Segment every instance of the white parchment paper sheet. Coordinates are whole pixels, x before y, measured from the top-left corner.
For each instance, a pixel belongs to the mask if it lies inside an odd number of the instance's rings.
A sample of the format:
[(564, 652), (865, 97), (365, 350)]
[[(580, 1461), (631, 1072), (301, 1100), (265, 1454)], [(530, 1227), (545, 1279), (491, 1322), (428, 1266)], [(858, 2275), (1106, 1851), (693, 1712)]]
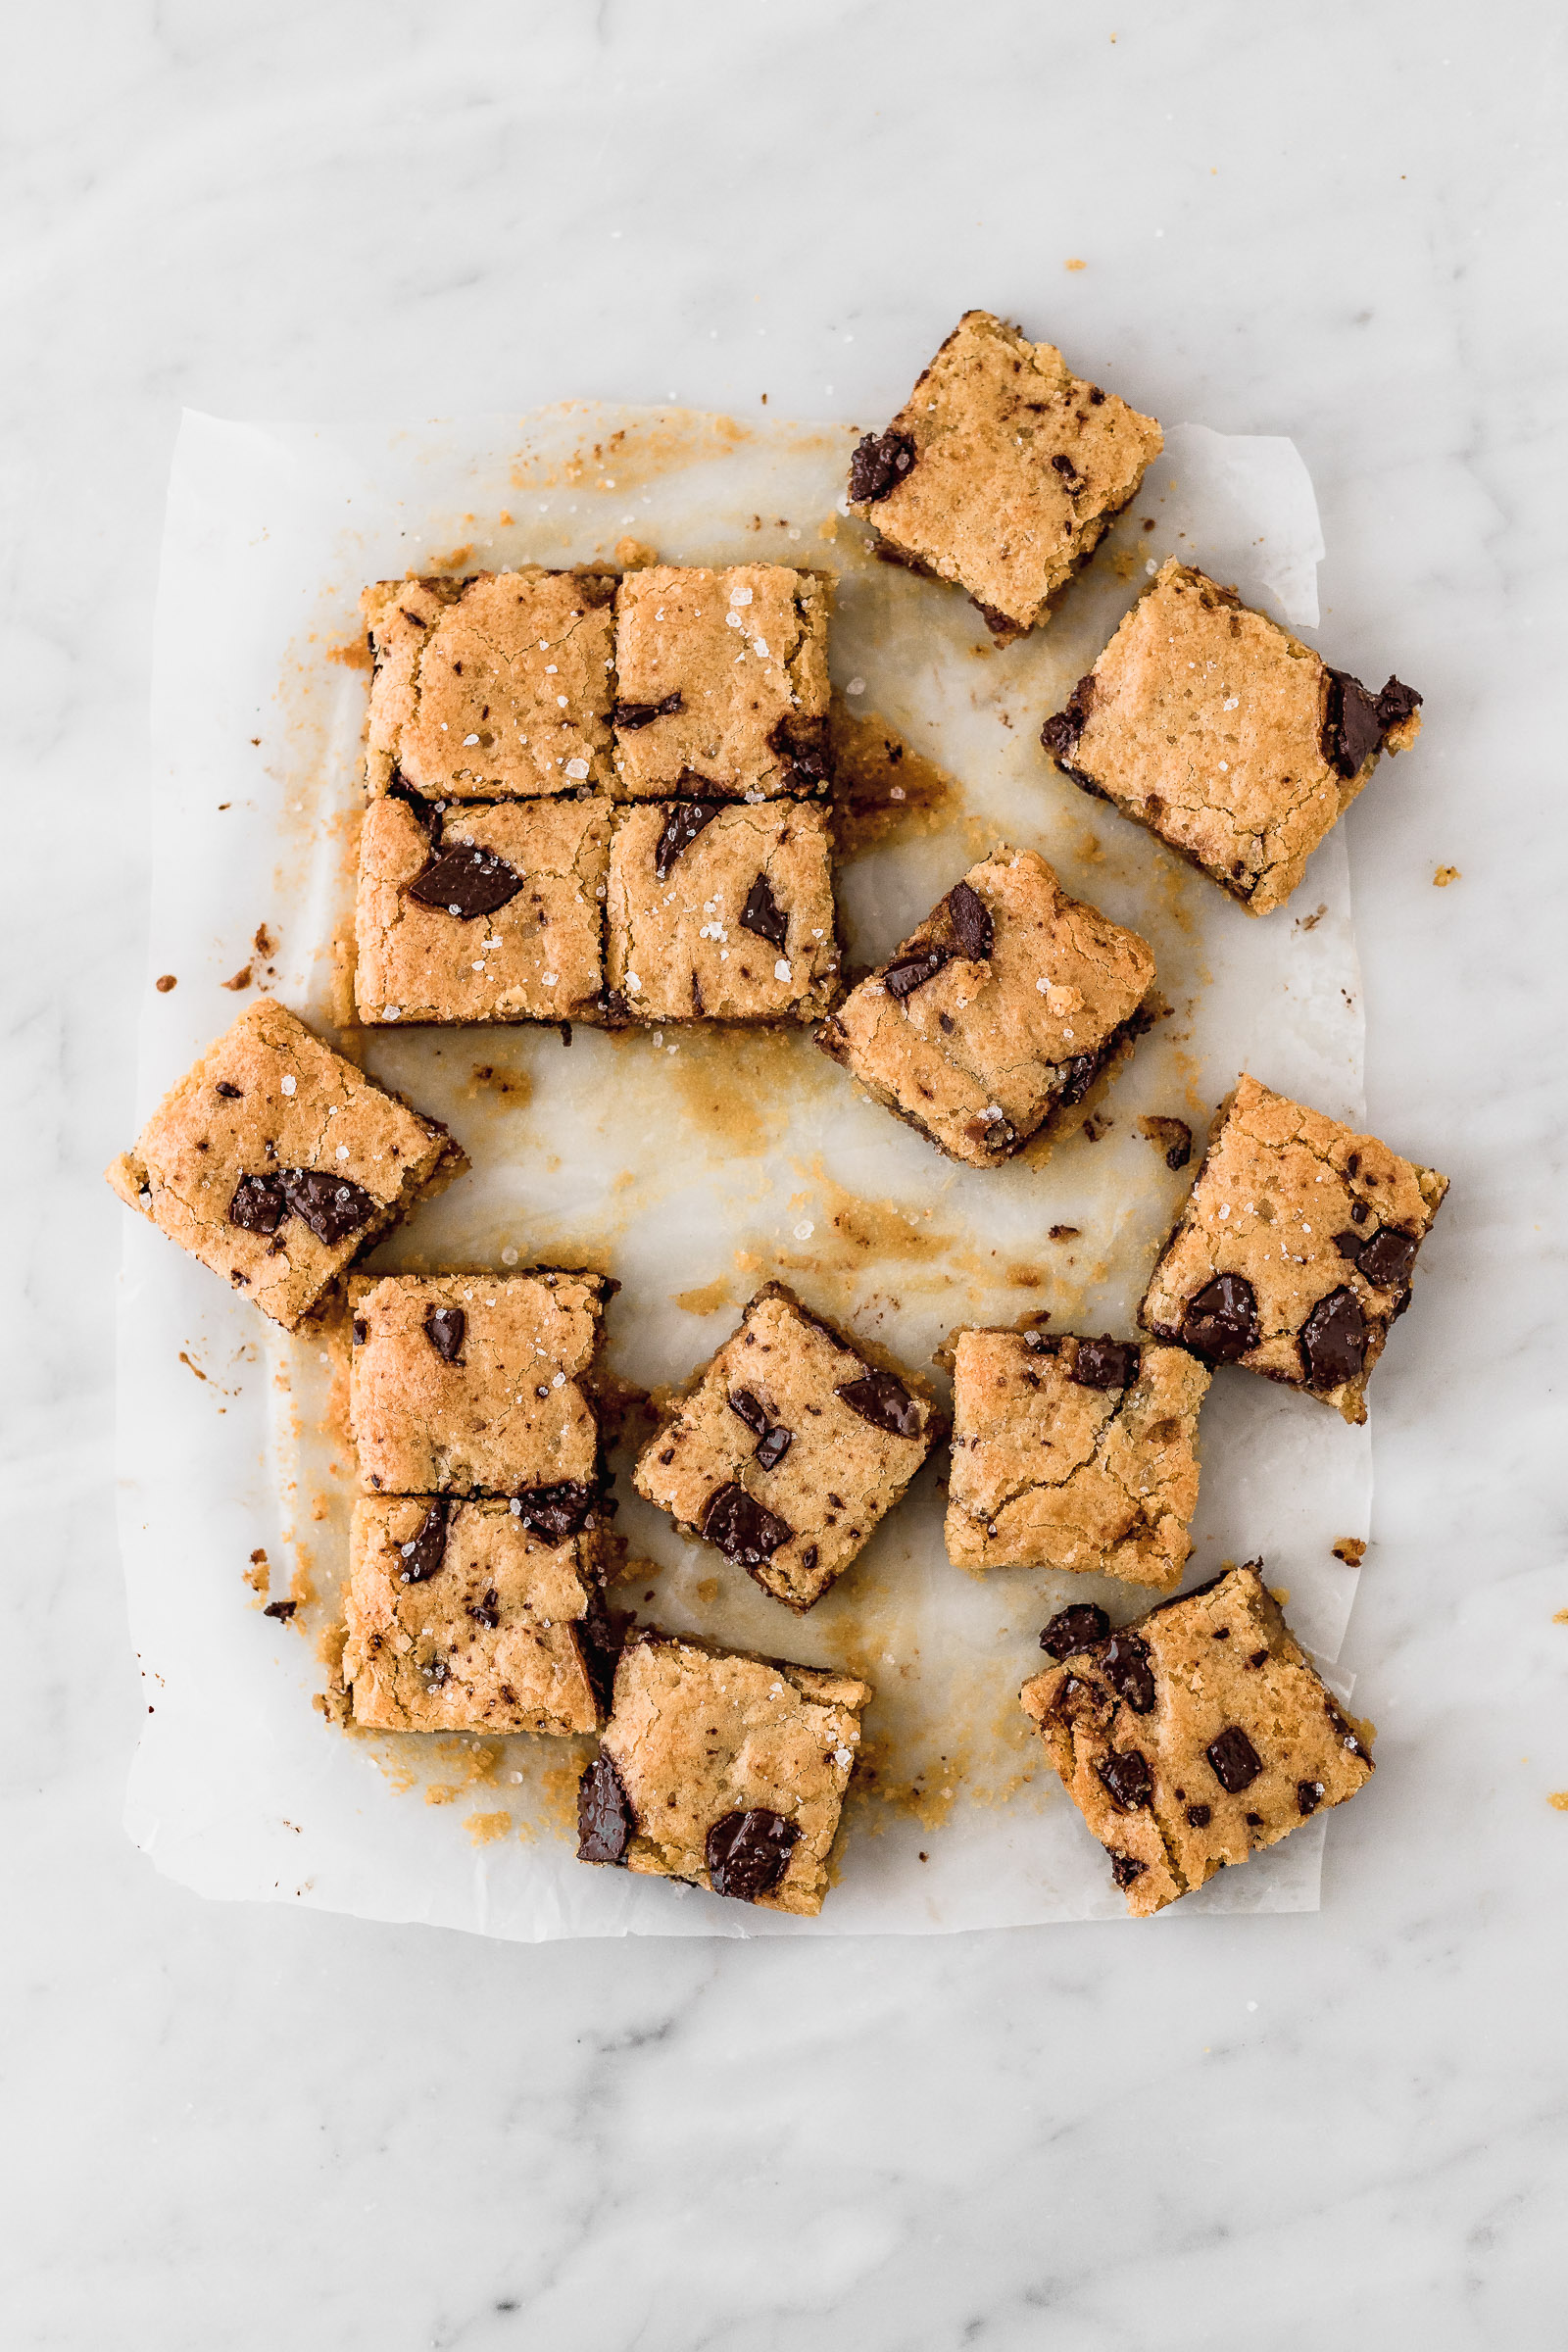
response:
[[(350, 1041), (373, 1071), (453, 1126), (474, 1169), (377, 1253), (376, 1265), (608, 1262), (624, 1286), (610, 1314), (612, 1362), (640, 1383), (677, 1381), (723, 1340), (755, 1284), (778, 1272), (820, 1307), (920, 1365), (955, 1325), (1050, 1310), (1055, 1327), (1123, 1330), (1187, 1183), (1137, 1129), (1144, 1112), (1204, 1122), (1242, 1067), (1336, 1115), (1362, 1117), (1359, 987), (1343, 841), (1330, 837), (1291, 908), (1254, 923), (1152, 842), (1054, 773), (1037, 735), (1165, 554), (1190, 556), (1297, 627), (1314, 624), (1320, 537), (1309, 478), (1290, 442), (1177, 427), (1139, 498), (1047, 631), (1000, 654), (960, 597), (871, 560), (863, 531), (837, 510), (854, 430), (577, 407), (535, 417), (320, 428), (185, 419), (172, 471), (156, 645), (153, 969), (177, 975), (142, 1019), (138, 1119), (248, 998), (220, 984), (247, 963), (288, 1004), (328, 1028), (349, 880), (367, 674), (353, 663), (361, 584), (379, 575), (605, 557), (629, 533), (674, 560), (812, 562), (839, 573), (833, 674), (850, 712), (877, 715), (957, 785), (841, 873), (851, 957), (881, 956), (992, 840), (1040, 848), (1072, 887), (1152, 940), (1169, 1011), (1102, 1103), (1102, 1130), (988, 1174), (956, 1169), (869, 1102), (804, 1039), (576, 1034), (519, 1030), (379, 1032)], [(351, 1465), (326, 1402), (333, 1368), (319, 1341), (289, 1342), (139, 1221), (128, 1218), (120, 1333), (122, 1521), (130, 1608), (150, 1706), (126, 1799), (129, 1832), (165, 1871), (206, 1894), (285, 1899), (498, 1935), (918, 1933), (1122, 1914), (1103, 1860), (1029, 1740), (1014, 1692), (1039, 1662), (1037, 1628), (1069, 1592), (1134, 1615), (1137, 1592), (1027, 1570), (974, 1582), (946, 1563), (935, 1463), (849, 1575), (802, 1621), (623, 1493), (621, 1527), (650, 1567), (626, 1592), (645, 1620), (866, 1675), (877, 1687), (834, 1888), (819, 1921), (799, 1921), (574, 1861), (567, 1824), (581, 1742), (371, 1740), (332, 1731), (312, 1703), (343, 1561)], [(1202, 1414), (1203, 1484), (1191, 1580), (1259, 1552), (1299, 1635), (1326, 1661), (1338, 1653), (1356, 1580), (1332, 1545), (1368, 1533), (1370, 1440), (1313, 1401), (1221, 1371)], [(1322, 1821), (1189, 1899), (1188, 1911), (1314, 1908)], [(302, 1604), (292, 1626), (267, 1619), (244, 1573), (257, 1549)]]

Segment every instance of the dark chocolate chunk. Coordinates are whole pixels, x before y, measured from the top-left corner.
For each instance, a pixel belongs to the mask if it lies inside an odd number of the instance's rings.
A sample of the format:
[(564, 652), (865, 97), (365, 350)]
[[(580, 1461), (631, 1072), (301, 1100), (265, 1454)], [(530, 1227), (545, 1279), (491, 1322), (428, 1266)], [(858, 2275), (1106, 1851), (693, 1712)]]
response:
[(1040, 1635), (1040, 1646), (1059, 1661), (1101, 1640), (1109, 1633), (1109, 1620), (1105, 1611), (1094, 1604), (1073, 1604), (1056, 1613), (1047, 1624)]
[(423, 906), (468, 921), (493, 913), (508, 904), (524, 887), (524, 876), (498, 856), (473, 843), (457, 843), (440, 851), (408, 886), (408, 896)]
[(581, 1482), (564, 1481), (519, 1490), (514, 1499), (521, 1506), (516, 1514), (521, 1526), (541, 1536), (556, 1545), (580, 1534), (594, 1512), (597, 1499), (595, 1488)]
[(676, 861), (719, 812), (719, 804), (710, 801), (691, 800), (678, 802), (668, 807), (664, 824), (656, 847), (654, 860), (656, 874), (660, 880), (665, 879)]
[(1216, 1777), (1227, 1793), (1239, 1793), (1251, 1784), (1263, 1769), (1262, 1763), (1245, 1731), (1237, 1726), (1230, 1726), (1221, 1732), (1205, 1751)]
[(750, 1570), (764, 1564), (779, 1547), (790, 1541), (795, 1531), (780, 1517), (766, 1509), (736, 1482), (728, 1482), (713, 1493), (706, 1507), (703, 1523), (703, 1536), (738, 1565)]
[(1322, 1782), (1303, 1779), (1298, 1782), (1297, 1790), (1298, 1812), (1303, 1818), (1315, 1811), (1325, 1792)]
[(738, 1390), (727, 1396), (728, 1408), (760, 1437), (764, 1436), (770, 1425), (768, 1413), (759, 1398), (750, 1390)]
[(1079, 679), (1062, 710), (1047, 718), (1042, 728), (1041, 740), (1044, 747), (1055, 761), (1081, 782), (1089, 782), (1067, 766), (1077, 747), (1092, 709), (1096, 690), (1096, 682), (1092, 671)]
[(1098, 1663), (1101, 1671), (1116, 1692), (1137, 1714), (1148, 1714), (1155, 1705), (1156, 1690), (1149, 1645), (1137, 1633), (1124, 1631), (1112, 1636), (1099, 1655)]
[(1253, 1286), (1243, 1276), (1224, 1272), (1202, 1287), (1185, 1305), (1180, 1338), (1193, 1352), (1212, 1362), (1234, 1362), (1259, 1344), (1260, 1330)]
[(1375, 706), (1379, 724), (1385, 734), (1411, 716), (1424, 701), (1420, 693), (1406, 686), (1392, 674), (1377, 697)]
[(1381, 749), (1384, 732), (1376, 702), (1353, 675), (1330, 668), (1320, 746), (1324, 760), (1344, 781), (1353, 779), (1371, 756)]
[(1140, 1123), (1143, 1130), (1163, 1152), (1167, 1167), (1178, 1170), (1190, 1162), (1192, 1148), (1192, 1131), (1187, 1122), (1173, 1116), (1146, 1116)]
[(297, 1610), (298, 1602), (292, 1599), (285, 1599), (268, 1603), (263, 1612), (267, 1617), (285, 1623), (292, 1619)]
[(1051, 462), (1052, 466), (1062, 477), (1070, 493), (1075, 493), (1083, 488), (1083, 478), (1071, 458), (1064, 453), (1054, 453)]
[(1366, 1237), (1352, 1228), (1344, 1230), (1333, 1237), (1335, 1247), (1341, 1256), (1353, 1261), (1358, 1257)]
[(1147, 1759), (1142, 1752), (1135, 1749), (1112, 1750), (1104, 1761), (1096, 1765), (1097, 1775), (1121, 1810), (1128, 1811), (1150, 1804), (1152, 1791), (1152, 1782)]
[(1309, 1386), (1316, 1390), (1330, 1391), (1356, 1377), (1361, 1369), (1370, 1336), (1369, 1327), (1354, 1294), (1345, 1286), (1320, 1300), (1310, 1313), (1299, 1334)]
[(788, 916), (778, 906), (766, 875), (759, 872), (750, 890), (740, 917), (741, 926), (782, 951), (786, 944), (788, 933)]
[(425, 1336), (436, 1352), (447, 1364), (460, 1364), (466, 1320), (465, 1309), (436, 1306), (427, 1312), (423, 1322)]
[(227, 1218), (229, 1223), (245, 1231), (270, 1235), (274, 1232), (286, 1212), (281, 1179), (271, 1176), (247, 1175), (241, 1178), (228, 1205)]
[(499, 1595), (495, 1588), (490, 1586), (479, 1601), (468, 1604), (467, 1613), (476, 1623), (486, 1630), (496, 1630), (500, 1623)]
[(901, 1002), (933, 977), (951, 958), (951, 952), (941, 945), (930, 943), (921, 948), (895, 959), (886, 969), (883, 975), (885, 985), (892, 996)]
[(357, 1347), (367, 1343), (368, 1336), (368, 1319), (361, 1317), (354, 1317), (352, 1323), (352, 1331), (353, 1345)]
[(881, 435), (869, 434), (862, 439), (852, 456), (847, 493), (852, 504), (873, 504), (884, 498), (908, 473), (918, 456), (913, 438), (906, 433), (890, 429)]
[(994, 943), (994, 920), (984, 902), (967, 882), (961, 880), (948, 893), (947, 904), (949, 915), (960, 953), (970, 960), (987, 960), (991, 956)]
[(887, 1433), (912, 1439), (920, 1434), (920, 1415), (918, 1402), (895, 1374), (873, 1369), (851, 1382), (836, 1388), (835, 1394), (866, 1422)]
[(679, 689), (657, 703), (632, 703), (617, 701), (613, 707), (612, 719), (616, 729), (624, 732), (640, 730), (661, 716), (678, 714), (683, 710), (683, 695)]
[(224, 1080), (216, 1081), (216, 1091), (219, 1096), (227, 1100), (237, 1100), (242, 1099), (242, 1090)]
[(401, 1560), (401, 1581), (405, 1583), (421, 1583), (433, 1577), (443, 1566), (448, 1539), (450, 1506), (444, 1499), (431, 1504), (414, 1539), (399, 1545)]
[(1140, 1350), (1138, 1346), (1118, 1343), (1107, 1337), (1080, 1339), (1068, 1376), (1075, 1384), (1102, 1391), (1126, 1388), (1137, 1378), (1140, 1362)]
[(1202, 1828), (1207, 1826), (1211, 1819), (1211, 1807), (1205, 1804), (1196, 1803), (1187, 1806), (1186, 1817), (1189, 1825), (1195, 1828)]
[(1357, 1261), (1359, 1269), (1367, 1281), (1380, 1288), (1396, 1287), (1406, 1282), (1412, 1269), (1419, 1245), (1418, 1238), (1394, 1227), (1384, 1227), (1360, 1248)]
[(1263, 1827), (1263, 1818), (1260, 1814), (1253, 1812), (1247, 1812), (1244, 1819), (1249, 1827)]
[(818, 790), (828, 783), (830, 774), (825, 743), (825, 730), (821, 721), (798, 720), (793, 722), (781, 719), (768, 736), (769, 747), (787, 763), (790, 773), (787, 780), (800, 790)]
[(607, 1716), (611, 1709), (615, 1670), (624, 1642), (625, 1620), (612, 1615), (602, 1588), (596, 1583), (591, 1589), (585, 1615), (575, 1628), (578, 1650), (599, 1710)]
[(345, 1178), (324, 1171), (293, 1170), (284, 1172), (279, 1180), (289, 1210), (302, 1219), (319, 1242), (333, 1247), (369, 1221), (379, 1205), (367, 1191)]
[(793, 1442), (793, 1433), (782, 1425), (774, 1425), (765, 1431), (755, 1449), (754, 1458), (762, 1470), (771, 1471), (779, 1465), (787, 1453)]
[(602, 1752), (586, 1768), (579, 1781), (577, 1859), (594, 1864), (621, 1864), (635, 1826), (630, 1803), (613, 1759)]
[(706, 1860), (711, 1890), (720, 1895), (751, 1902), (771, 1891), (781, 1880), (800, 1833), (799, 1824), (763, 1807), (727, 1813), (710, 1828), (706, 1841)]
[(1119, 1888), (1126, 1889), (1145, 1872), (1147, 1864), (1130, 1856), (1111, 1853), (1110, 1857), (1113, 1881)]

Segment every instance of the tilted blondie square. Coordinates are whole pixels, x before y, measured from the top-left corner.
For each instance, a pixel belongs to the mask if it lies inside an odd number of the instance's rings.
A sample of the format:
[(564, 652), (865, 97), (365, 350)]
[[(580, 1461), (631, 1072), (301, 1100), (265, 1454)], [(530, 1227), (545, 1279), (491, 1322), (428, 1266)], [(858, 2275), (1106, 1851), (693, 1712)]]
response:
[(604, 1016), (604, 938), (612, 803), (603, 795), (458, 806), (445, 811), (392, 794), (370, 803), (362, 824), (356, 907), (356, 1004), (365, 1024), (601, 1020)]
[(943, 1424), (922, 1382), (865, 1360), (844, 1335), (812, 1314), (782, 1285), (770, 1282), (749, 1302), (738, 1331), (698, 1373), (690, 1393), (676, 1401), (637, 1459), (633, 1483), (685, 1532), (714, 1545), (776, 1598), (803, 1614), (852, 1562), (921, 1466)]
[(1049, 1121), (1059, 1131), (1101, 1076), (1129, 1050), (1152, 1016), (1146, 1004), (1154, 977), (1153, 957), (1144, 939), (1064, 893), (1054, 870), (1036, 853), (1002, 849), (969, 871), (889, 962), (859, 984), (817, 1032), (817, 1042), (876, 1098), (952, 1157), (977, 1167), (999, 1165)]
[(166, 1097), (132, 1148), (105, 1171), (112, 1188), (195, 1258), (222, 1276), (285, 1329), (296, 1328), (354, 1258), (468, 1165), (466, 1156), (440, 1123), (421, 1116), (328, 1048), (276, 1001), (263, 997), (247, 1008)]
[(603, 571), (554, 571), (528, 565), (516, 571), (377, 582), (361, 599), (374, 661), (367, 743), (367, 786), (372, 796), (387, 792), (398, 779), (432, 801), (530, 797), (611, 786), (614, 576)]
[(698, 1019), (762, 1022), (814, 1020), (829, 1009), (837, 993), (839, 963), (829, 824), (824, 810), (813, 804), (780, 800), (751, 807), (687, 799), (627, 809), (617, 823), (609, 860), (609, 984), (633, 1019), (662, 1024)]
[(1007, 642), (1049, 618), (1052, 600), (1088, 560), (1113, 519), (1129, 504), (1163, 441), (1158, 423), (1072, 373), (1054, 346), (1035, 343), (989, 313), (970, 310), (943, 345), (885, 432), (864, 438), (855, 453), (849, 479), (849, 504), (880, 536), (883, 553), (965, 589), (997, 638)]
[(1060, 711), (1046, 720), (1041, 740), (1063, 773), (1152, 831), (1256, 915), (1283, 905), (1302, 877), (1307, 858), (1367, 782), (1382, 752), (1398, 753), (1416, 739), (1421, 696), (1392, 676), (1377, 696), (1202, 573), (1174, 560), (1168, 561)]
[(615, 1671), (612, 1709), (597, 1757), (581, 1778), (578, 1859), (684, 1881), (769, 1909), (807, 1915), (819, 1913), (827, 1885), (827, 1865), (859, 1740), (859, 1716), (874, 1694), (871, 1686), (847, 1676), (707, 1647), (645, 1630), (628, 1641)]
[(750, 799), (827, 792), (825, 746), (829, 693), (826, 646), (832, 584), (824, 574), (753, 563), (719, 569), (659, 565), (625, 574), (616, 595), (615, 761), (621, 798), (662, 801), (679, 796)]
[(1221, 1107), (1195, 1184), (1138, 1310), (1143, 1328), (1214, 1363), (1236, 1363), (1317, 1396), (1352, 1423), (1365, 1420), (1364, 1391), (1392, 1323), (1408, 1305), (1415, 1257), (1447, 1190), (1446, 1177), (1397, 1156), (1384, 1144), (1278, 1095), (1245, 1074)]
[(1094, 1572), (1168, 1590), (1176, 1587), (1191, 1550), (1190, 1530), (1199, 1493), (1198, 1415), (1211, 1374), (1183, 1348), (1122, 1343), (1107, 1337), (1049, 1337), (1038, 1331), (965, 1330), (954, 1336), (954, 1451), (945, 1533), (949, 1558), (968, 1570), (1029, 1565)]
[(524, 1528), (516, 1507), (504, 1501), (400, 1496), (357, 1500), (354, 1510), (342, 1674), (354, 1721), (368, 1727), (400, 1731), (572, 1734), (593, 1732), (608, 1709), (615, 1644), (604, 1596), (612, 1545), (601, 1530), (586, 1531), (557, 1543)]
[(559, 1543), (596, 1521), (601, 1491), (599, 1429), (587, 1384), (601, 1343), (604, 1302), (615, 1286), (596, 1274), (546, 1270), (498, 1275), (481, 1272), (366, 1278), (351, 1285), (353, 1325), (349, 1409), (363, 1491), (395, 1494), (500, 1494), (522, 1501), (521, 1523)]
[(1354, 1794), (1374, 1769), (1363, 1735), (1348, 1722), (1289, 1630), (1253, 1562), (1156, 1606), (1134, 1625), (1112, 1634), (1104, 1611), (1082, 1605), (1064, 1610), (1046, 1627), (1040, 1641), (1056, 1664), (1024, 1684), (1020, 1703), (1037, 1726), (1063, 1787), (1111, 1858), (1113, 1876), (1133, 1916), (1149, 1915), (1286, 1836), (1317, 1811)]

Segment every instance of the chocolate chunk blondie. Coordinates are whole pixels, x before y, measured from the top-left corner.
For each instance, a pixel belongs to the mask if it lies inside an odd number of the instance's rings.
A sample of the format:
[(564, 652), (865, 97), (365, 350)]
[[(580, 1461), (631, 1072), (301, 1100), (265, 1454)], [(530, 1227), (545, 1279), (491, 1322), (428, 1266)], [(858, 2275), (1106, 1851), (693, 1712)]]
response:
[(1397, 753), (1416, 739), (1421, 696), (1392, 677), (1376, 696), (1346, 672), (1330, 669), (1311, 649), (1194, 567), (1168, 561), (1060, 711), (1046, 720), (1041, 740), (1063, 773), (1152, 831), (1256, 915), (1281, 906), (1300, 880), (1308, 858), (1368, 780), (1382, 752)]
[(249, 1006), (167, 1096), (132, 1148), (106, 1170), (107, 1180), (122, 1200), (288, 1330), (296, 1327), (355, 1257), (467, 1166), (466, 1157), (439, 1122), (421, 1116), (333, 1052), (277, 1002), (265, 997)]
[(862, 439), (852, 463), (848, 494), (852, 509), (878, 531), (884, 554), (965, 589), (997, 638), (1007, 642), (1048, 618), (1051, 601), (1089, 558), (1115, 516), (1130, 502), (1163, 442), (1158, 423), (1072, 373), (1054, 346), (1035, 343), (989, 313), (970, 310), (943, 345), (885, 432)]
[(608, 1706), (613, 1642), (604, 1591), (611, 1554), (609, 1540), (595, 1528), (557, 1542), (524, 1526), (516, 1507), (505, 1501), (402, 1495), (359, 1500), (354, 1509), (342, 1673), (354, 1721), (372, 1728), (403, 1731), (574, 1734), (594, 1731)]
[(584, 1773), (579, 1793), (579, 1859), (681, 1880), (765, 1908), (808, 1915), (819, 1913), (828, 1882), (826, 1868), (859, 1741), (859, 1715), (874, 1695), (871, 1686), (844, 1675), (714, 1649), (646, 1630), (628, 1641), (615, 1671), (612, 1711), (597, 1758)]
[(437, 808), (394, 795), (371, 802), (362, 824), (356, 907), (356, 1004), (365, 1024), (590, 1020), (603, 1018), (605, 905), (608, 887), (612, 803), (602, 794)]
[(1352, 1423), (1365, 1420), (1364, 1391), (1391, 1325), (1408, 1303), (1415, 1257), (1447, 1190), (1447, 1178), (1398, 1156), (1384, 1144), (1278, 1095), (1245, 1074), (1221, 1108), (1195, 1184), (1138, 1311), (1143, 1328), (1214, 1363), (1234, 1362), (1320, 1397)]
[(1211, 1375), (1185, 1348), (1028, 1331), (967, 1330), (955, 1335), (953, 1458), (945, 1538), (951, 1561), (969, 1570), (1021, 1565), (1095, 1572), (1168, 1590), (1177, 1584), (1191, 1549), (1189, 1530), (1199, 1494), (1198, 1413)]
[(718, 569), (658, 565), (626, 574), (616, 594), (614, 751), (618, 794), (625, 799), (759, 799), (826, 793), (827, 640), (831, 583), (824, 574), (757, 563)]
[(828, 1010), (837, 992), (839, 966), (830, 834), (826, 813), (816, 805), (787, 800), (748, 806), (690, 799), (629, 808), (616, 824), (609, 870), (609, 983), (632, 1019), (661, 1024), (702, 1019), (758, 1022), (813, 1020)]
[(974, 1166), (996, 1166), (1049, 1121), (1060, 1130), (1100, 1077), (1130, 1049), (1151, 1016), (1146, 1003), (1155, 975), (1152, 955), (1144, 939), (1064, 893), (1054, 870), (1036, 854), (1000, 849), (970, 870), (890, 960), (859, 985), (817, 1032), (817, 1042), (877, 1099), (952, 1157)]
[(1020, 1696), (1068, 1793), (1110, 1856), (1113, 1876), (1135, 1917), (1151, 1914), (1289, 1834), (1314, 1813), (1354, 1794), (1374, 1769), (1366, 1744), (1313, 1670), (1252, 1562), (1156, 1607), (1131, 1627), (1112, 1633), (1102, 1611), (1079, 1607), (1063, 1612), (1042, 1632), (1042, 1645), (1057, 1663), (1025, 1684)]
[(867, 1362), (845, 1336), (810, 1312), (784, 1286), (770, 1282), (749, 1302), (737, 1332), (700, 1371), (638, 1456), (634, 1485), (687, 1534), (711, 1544), (784, 1604), (803, 1614), (856, 1558), (877, 1524), (901, 1497), (940, 1432), (941, 1424), (925, 1386), (911, 1376)]
[(377, 582), (361, 599), (374, 662), (367, 743), (366, 778), (371, 796), (384, 794), (399, 780), (431, 800), (524, 798), (611, 786), (614, 578), (611, 573), (524, 567), (513, 572)]
[(604, 1302), (615, 1286), (599, 1275), (549, 1270), (500, 1275), (482, 1272), (364, 1278), (351, 1285), (353, 1323), (349, 1407), (363, 1492), (392, 1494), (501, 1494), (519, 1501), (521, 1525), (554, 1542), (564, 1542), (602, 1516), (599, 1428), (588, 1385), (601, 1340)]

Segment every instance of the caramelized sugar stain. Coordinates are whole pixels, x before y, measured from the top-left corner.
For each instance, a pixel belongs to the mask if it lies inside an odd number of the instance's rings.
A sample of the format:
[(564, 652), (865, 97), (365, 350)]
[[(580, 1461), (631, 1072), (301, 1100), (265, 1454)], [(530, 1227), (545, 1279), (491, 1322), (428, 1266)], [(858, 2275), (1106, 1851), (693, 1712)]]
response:
[(534, 1093), (534, 1079), (529, 1069), (484, 1061), (474, 1065), (471, 1073), (472, 1083), (468, 1099), (475, 1099), (482, 1091), (513, 1107), (520, 1108), (530, 1101)]
[(360, 634), (346, 643), (328, 646), (325, 650), (325, 660), (334, 664), (369, 672), (373, 666), (373, 657), (367, 636)]
[(721, 1275), (706, 1286), (673, 1295), (673, 1303), (683, 1311), (698, 1316), (708, 1316), (735, 1303), (733, 1285), (729, 1277)]
[(897, 732), (875, 713), (855, 714), (835, 696), (830, 711), (829, 736), (834, 779), (834, 831), (836, 852), (846, 861), (908, 834), (934, 832), (959, 812), (962, 791), (947, 772), (909, 747)]
[(686, 1114), (723, 1144), (732, 1156), (751, 1157), (764, 1153), (796, 1116), (804, 1093), (817, 1090), (833, 1076), (806, 1033), (797, 1030), (705, 1028), (695, 1025), (663, 1034), (678, 1051), (662, 1053), (661, 1076), (677, 1097)]
[(564, 459), (536, 452), (525, 439), (514, 460), (509, 477), (517, 489), (578, 488), (624, 491), (692, 464), (723, 456), (756, 437), (753, 428), (732, 417), (674, 407), (656, 411), (634, 424), (596, 433), (594, 404), (567, 402), (542, 413), (549, 417), (569, 416), (580, 408), (583, 417), (583, 434), (575, 450)]

